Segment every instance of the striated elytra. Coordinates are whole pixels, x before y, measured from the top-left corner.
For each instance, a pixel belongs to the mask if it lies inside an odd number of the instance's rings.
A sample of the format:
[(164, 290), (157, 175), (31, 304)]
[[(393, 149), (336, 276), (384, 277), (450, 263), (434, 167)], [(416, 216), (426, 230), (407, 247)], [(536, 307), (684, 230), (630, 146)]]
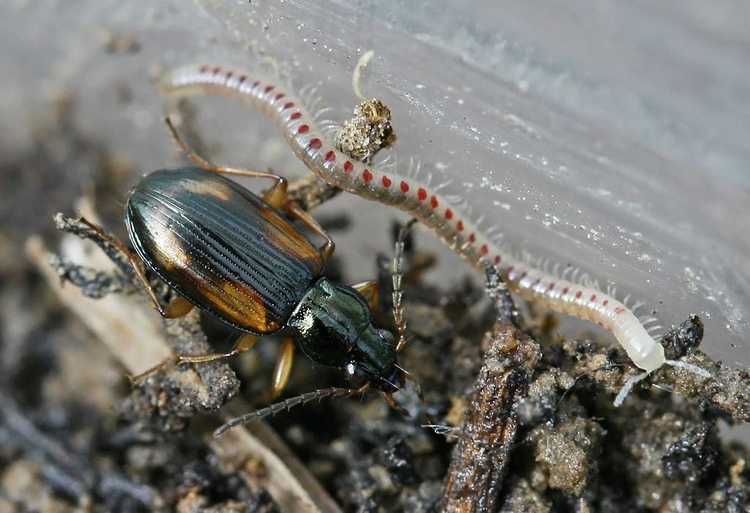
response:
[(196, 167), (157, 171), (143, 178), (131, 192), (127, 202), (125, 223), (134, 249), (146, 266), (189, 302), (232, 326), (245, 332), (261, 335), (280, 331), (291, 333), (304, 353), (317, 363), (338, 368), (357, 381), (371, 384), (387, 393), (395, 391), (404, 381), (397, 365), (392, 333), (373, 327), (367, 301), (355, 288), (335, 283), (320, 275), (325, 262), (319, 251), (283, 214), (237, 183), (220, 175)]

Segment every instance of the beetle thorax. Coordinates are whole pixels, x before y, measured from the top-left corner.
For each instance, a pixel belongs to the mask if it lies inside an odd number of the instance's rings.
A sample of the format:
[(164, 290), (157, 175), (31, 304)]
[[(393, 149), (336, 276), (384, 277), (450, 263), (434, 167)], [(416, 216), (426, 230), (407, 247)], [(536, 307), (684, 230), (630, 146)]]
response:
[(339, 368), (349, 375), (356, 375), (382, 388), (379, 383), (392, 375), (396, 357), (392, 338), (389, 333), (378, 329), (373, 326), (368, 305), (362, 296), (351, 287), (336, 284), (325, 278), (321, 278), (310, 289), (302, 299), (287, 322), (287, 326), (296, 332), (300, 348), (312, 360), (322, 365)]

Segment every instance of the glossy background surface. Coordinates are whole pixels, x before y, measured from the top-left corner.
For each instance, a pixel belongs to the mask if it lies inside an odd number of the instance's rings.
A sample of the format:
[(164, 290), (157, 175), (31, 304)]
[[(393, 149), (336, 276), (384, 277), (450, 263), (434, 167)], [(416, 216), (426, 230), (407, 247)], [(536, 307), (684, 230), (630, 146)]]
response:
[[(162, 103), (150, 81), (160, 68), (200, 61), (269, 69), (269, 56), (282, 75), (294, 77), (294, 86), (315, 83), (334, 120), (346, 117), (355, 103), (350, 74), (360, 54), (372, 48), (376, 54), (363, 78), (364, 94), (382, 97), (391, 107), (399, 140), (395, 148), (400, 164), (417, 157), (436, 183), (447, 183), (445, 192), (470, 199), (474, 216), (501, 227), (511, 248), (565, 263), (574, 261), (602, 283), (616, 283), (621, 298), (626, 292), (648, 303), (667, 326), (695, 312), (705, 317), (707, 352), (739, 365), (749, 364), (750, 250), (747, 222), (750, 217), (750, 7), (743, 1), (589, 2), (472, 2), (422, 1), (370, 2), (246, 1), (79, 2), (9, 0), (0, 7), (0, 56), (1, 146), (15, 152), (28, 142), (34, 114), (46, 110), (57, 93), (70, 90), (76, 98), (76, 121), (82, 131), (109, 145), (145, 172), (174, 162), (174, 152), (161, 125)], [(302, 172), (265, 119), (224, 100), (199, 101), (198, 122), (215, 158), (226, 162)], [(387, 220), (396, 214), (340, 197), (326, 212), (341, 210), (347, 200), (353, 217), (367, 219), (367, 228), (337, 242), (344, 260), (366, 279), (373, 251), (389, 251)], [(138, 42), (138, 52), (111, 53), (105, 48), (112, 33), (132, 35)], [(448, 271), (437, 278), (453, 279), (461, 265), (444, 255)]]

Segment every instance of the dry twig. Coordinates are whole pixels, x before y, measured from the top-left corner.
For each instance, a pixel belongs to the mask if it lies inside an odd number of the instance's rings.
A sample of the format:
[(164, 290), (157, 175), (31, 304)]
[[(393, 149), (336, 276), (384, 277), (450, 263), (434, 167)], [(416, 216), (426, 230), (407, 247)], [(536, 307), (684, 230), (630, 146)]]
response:
[[(58, 275), (49, 265), (50, 254), (39, 238), (31, 238), (27, 244), (27, 253), (62, 302), (75, 313), (110, 350), (130, 373), (137, 373), (170, 355), (170, 342), (161, 327), (159, 317), (141, 295), (111, 294), (96, 300), (86, 297), (76, 288), (63, 286)], [(215, 440), (206, 435), (212, 449), (228, 468), (242, 469), (244, 478), (257, 484), (257, 476), (251, 476), (247, 471), (248, 462), (258, 462), (264, 470), (263, 484), (283, 511), (311, 513), (340, 513), (338, 506), (266, 425), (255, 424), (253, 434), (244, 429), (234, 430), (232, 435)], [(63, 247), (75, 254), (78, 262), (87, 267), (101, 267), (101, 262), (89, 250), (81, 239), (67, 235)], [(198, 370), (179, 372), (181, 383), (188, 382), (199, 398), (205, 401), (213, 393), (202, 379)], [(173, 321), (169, 331), (182, 331), (182, 337), (198, 336), (196, 332), (188, 328), (191, 321), (185, 320), (180, 324)], [(205, 337), (200, 333), (196, 346), (205, 345)]]

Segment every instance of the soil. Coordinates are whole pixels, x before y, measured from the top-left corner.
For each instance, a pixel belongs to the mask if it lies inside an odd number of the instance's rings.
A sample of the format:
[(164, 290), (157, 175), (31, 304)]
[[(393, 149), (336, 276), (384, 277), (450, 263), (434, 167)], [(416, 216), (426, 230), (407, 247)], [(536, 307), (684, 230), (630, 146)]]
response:
[[(344, 512), (502, 511), (507, 512), (745, 512), (750, 506), (749, 448), (720, 438), (719, 425), (750, 421), (750, 373), (711, 362), (699, 349), (702, 327), (695, 316), (673, 330), (665, 342), (671, 357), (683, 356), (716, 376), (707, 382), (678, 368), (660, 371), (635, 390), (618, 409), (611, 402), (624, 380), (636, 373), (624, 354), (599, 338), (561, 339), (554, 334), (555, 318), (533, 308), (520, 320), (502, 315), (481, 289), (468, 281), (434, 287), (424, 282), (420, 268), (434, 256), (420, 254), (418, 239), (407, 248), (406, 317), (410, 340), (400, 361), (421, 386), (422, 398), (412, 384), (395, 396), (409, 417), (390, 408), (378, 394), (310, 403), (266, 421)], [(261, 343), (251, 355), (193, 371), (189, 366), (170, 369), (133, 388), (118, 354), (106, 348), (78, 317), (62, 304), (34, 262), (24, 256), (26, 240), (37, 233), (53, 248), (60, 238), (51, 217), (59, 211), (71, 214), (79, 196), (94, 197), (96, 205), (119, 205), (132, 170), (96, 141), (84, 139), (68, 119), (72, 103), (62, 100), (58, 110), (39, 123), (34, 151), (8, 159), (0, 172), (0, 189), (12, 192), (0, 204), (0, 395), (0, 511), (163, 511), (258, 512), (293, 511), (276, 499), (260, 477), (265, 471), (251, 459), (231, 466), (210, 442), (210, 430), (220, 422), (217, 413), (233, 395), (244, 398), (243, 406), (264, 406), (278, 342)], [(165, 336), (173, 348), (192, 353), (205, 346), (224, 348), (234, 334), (207, 316), (194, 315), (166, 326)], [(89, 274), (68, 259), (55, 264), (70, 286), (88, 284), (88, 295), (143, 294), (129, 276)], [(298, 357), (286, 397), (343, 383), (341, 376)], [(383, 290), (376, 322), (391, 328), (388, 256), (372, 259)], [(115, 208), (98, 210), (102, 223), (121, 237), (121, 212)], [(347, 282), (334, 261), (328, 275)], [(345, 213), (329, 227), (347, 230)]]

